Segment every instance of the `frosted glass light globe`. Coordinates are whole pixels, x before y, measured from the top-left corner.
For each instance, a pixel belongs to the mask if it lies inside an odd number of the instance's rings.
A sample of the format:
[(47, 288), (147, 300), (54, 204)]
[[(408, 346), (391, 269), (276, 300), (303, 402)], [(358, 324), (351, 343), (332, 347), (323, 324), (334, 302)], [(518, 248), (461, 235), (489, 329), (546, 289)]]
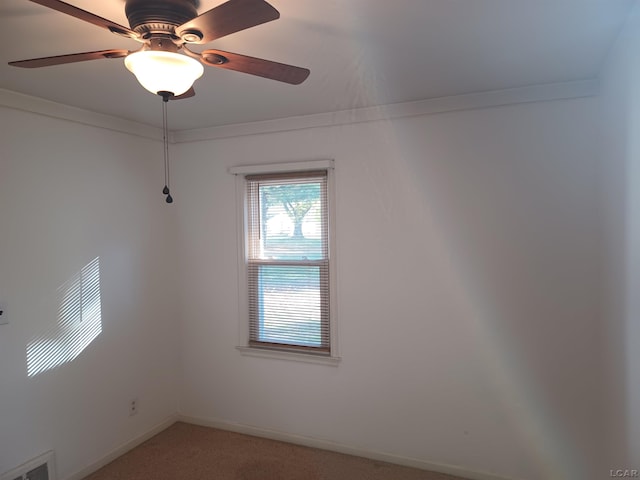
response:
[(155, 94), (162, 91), (170, 92), (177, 96), (182, 94), (191, 88), (194, 82), (203, 75), (204, 69), (202, 64), (195, 59), (178, 53), (171, 52), (146, 50), (133, 53), (124, 58), (125, 67), (134, 74), (141, 85), (149, 91)]

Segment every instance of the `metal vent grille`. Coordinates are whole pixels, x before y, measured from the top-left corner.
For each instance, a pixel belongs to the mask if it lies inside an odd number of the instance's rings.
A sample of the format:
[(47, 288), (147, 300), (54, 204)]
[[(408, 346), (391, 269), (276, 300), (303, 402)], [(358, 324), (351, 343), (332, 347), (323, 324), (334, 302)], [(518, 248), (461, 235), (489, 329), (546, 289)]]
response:
[(27, 472), (25, 476), (25, 480), (49, 480), (49, 472), (48, 465), (45, 463)]
[(55, 476), (54, 451), (50, 451), (35, 458), (12, 470), (1, 475), (0, 476), (0, 480), (56, 480)]

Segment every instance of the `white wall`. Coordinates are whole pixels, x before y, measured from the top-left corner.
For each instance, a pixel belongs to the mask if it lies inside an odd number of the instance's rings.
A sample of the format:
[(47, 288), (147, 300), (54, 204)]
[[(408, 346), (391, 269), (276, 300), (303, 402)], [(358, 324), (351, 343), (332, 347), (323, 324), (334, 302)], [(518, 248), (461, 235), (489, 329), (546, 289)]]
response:
[[(592, 98), (521, 105), (358, 124), (223, 139), (180, 145), (174, 173), (179, 228), (178, 253), (181, 263), (182, 379), (180, 413), (194, 418), (237, 423), (336, 442), (358, 448), (528, 480), (605, 478), (601, 464), (602, 372), (599, 355), (601, 264), (597, 100)], [(234, 179), (227, 171), (228, 166), (334, 157), (336, 163), (338, 300), (341, 364), (333, 367), (243, 356), (234, 348), (238, 343), (237, 253)]]
[(636, 8), (611, 53), (602, 74), (603, 88), (602, 96), (604, 147), (603, 154), (604, 176), (605, 239), (607, 294), (603, 319), (606, 377), (605, 391), (608, 402), (607, 431), (608, 467), (612, 469), (640, 469), (640, 294), (640, 175), (640, 56), (640, 10)]
[[(10, 324), (0, 326), (0, 474), (52, 448), (56, 451), (59, 478), (64, 480), (137, 436), (143, 435), (176, 411), (176, 347), (173, 215), (161, 196), (163, 168), (158, 156), (160, 143), (110, 131), (0, 107), (0, 303)], [(27, 376), (27, 348), (33, 341), (50, 339), (60, 351), (71, 354), (74, 342), (87, 332), (77, 325), (66, 329), (59, 326), (60, 287), (97, 256), (100, 264), (101, 332), (75, 359), (34, 376)], [(135, 396), (139, 399), (139, 415), (128, 417), (128, 401)]]

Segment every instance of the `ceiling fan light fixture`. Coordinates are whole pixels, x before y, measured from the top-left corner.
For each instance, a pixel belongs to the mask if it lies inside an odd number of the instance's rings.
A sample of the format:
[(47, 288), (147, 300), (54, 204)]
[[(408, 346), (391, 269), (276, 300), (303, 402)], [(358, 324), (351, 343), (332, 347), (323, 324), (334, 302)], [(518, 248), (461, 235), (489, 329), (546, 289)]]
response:
[(124, 61), (126, 68), (134, 74), (141, 85), (149, 91), (155, 94), (162, 91), (171, 92), (174, 96), (178, 96), (190, 89), (195, 81), (203, 75), (204, 69), (203, 65), (195, 59), (178, 53), (163, 51), (145, 50), (129, 54)]

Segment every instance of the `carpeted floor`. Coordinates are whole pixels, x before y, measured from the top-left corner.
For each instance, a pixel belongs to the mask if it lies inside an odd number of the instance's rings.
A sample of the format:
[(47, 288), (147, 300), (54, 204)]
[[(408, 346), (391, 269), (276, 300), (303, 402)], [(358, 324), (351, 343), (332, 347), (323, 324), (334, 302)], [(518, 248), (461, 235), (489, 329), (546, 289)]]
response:
[(462, 480), (460, 478), (322, 450), (215, 429), (187, 424), (179, 422), (89, 476), (84, 480)]

